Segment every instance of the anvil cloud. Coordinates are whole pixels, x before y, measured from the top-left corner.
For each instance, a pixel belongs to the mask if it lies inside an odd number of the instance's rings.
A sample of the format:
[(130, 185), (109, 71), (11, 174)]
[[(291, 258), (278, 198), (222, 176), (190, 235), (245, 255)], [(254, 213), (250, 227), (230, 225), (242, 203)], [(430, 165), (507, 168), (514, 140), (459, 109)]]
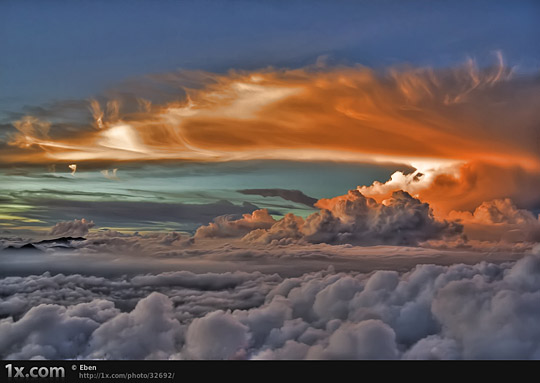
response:
[(442, 69), (402, 67), (379, 72), (363, 67), (310, 67), (293, 70), (234, 71), (224, 75), (205, 73), (182, 73), (159, 77), (161, 82), (173, 82), (182, 101), (154, 104), (145, 99), (127, 100), (92, 101), (88, 104), (95, 122), (74, 133), (56, 132), (51, 122), (28, 116), (12, 124), (16, 130), (9, 140), (10, 148), (4, 162), (39, 163), (99, 161), (182, 160), (215, 161), (274, 159), (317, 161), (390, 162), (409, 165), (418, 170), (416, 174), (396, 173), (388, 183), (362, 187), (360, 191), (381, 201), (396, 190), (405, 190), (430, 202), (435, 210), (446, 213), (454, 209), (473, 209), (486, 200), (509, 197), (524, 207), (537, 207), (540, 200), (530, 191), (540, 186), (537, 127), (540, 121), (535, 102), (540, 92), (540, 84), (536, 76), (513, 75), (500, 54), (494, 66), (479, 69), (472, 59), (460, 67)]

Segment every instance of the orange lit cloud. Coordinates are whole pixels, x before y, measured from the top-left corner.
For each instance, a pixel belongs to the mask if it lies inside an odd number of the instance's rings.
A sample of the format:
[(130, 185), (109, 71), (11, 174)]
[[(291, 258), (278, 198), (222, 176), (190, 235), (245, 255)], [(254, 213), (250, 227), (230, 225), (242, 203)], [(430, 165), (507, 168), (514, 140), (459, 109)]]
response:
[(10, 144), (19, 148), (7, 161), (37, 163), (63, 161), (115, 160), (120, 161), (174, 159), (217, 161), (263, 159), (357, 161), (364, 162), (395, 162), (414, 166), (418, 171), (414, 174), (395, 174), (388, 183), (358, 188), (362, 193), (380, 200), (400, 189), (430, 201), (436, 210), (447, 211), (454, 208), (470, 209), (476, 207), (490, 190), (494, 199), (516, 194), (521, 176), (534, 186), (539, 184), (538, 130), (540, 119), (535, 102), (540, 94), (539, 78), (513, 76), (498, 55), (499, 62), (491, 68), (479, 69), (472, 60), (459, 67), (435, 70), (430, 68), (401, 68), (379, 73), (363, 67), (307, 68), (296, 70), (267, 70), (255, 72), (232, 72), (226, 75), (194, 74), (194, 78), (204, 77), (203, 85), (184, 90), (188, 95), (181, 101), (158, 105), (137, 97), (138, 112), (122, 113), (122, 104), (117, 100), (101, 103), (94, 100), (89, 103), (95, 123), (83, 132), (53, 139), (48, 134), (50, 123), (29, 117), (14, 123), (17, 133), (12, 136)]
[(524, 242), (534, 243), (540, 241), (540, 221), (537, 216), (526, 210), (522, 209), (518, 209), (510, 199), (498, 199), (484, 202), (472, 212), (460, 212), (454, 211), (449, 214), (449, 218), (459, 222), (464, 225), (466, 235), (469, 239), (492, 242), (495, 241), (515, 243)]
[(484, 201), (500, 198), (510, 198), (521, 206), (537, 206), (540, 201), (537, 191), (540, 190), (540, 174), (537, 170), (529, 169), (517, 163), (513, 163), (510, 157), (507, 165), (474, 160), (451, 166), (427, 166), (407, 175), (398, 171), (392, 175), (391, 179), (384, 183), (376, 182), (369, 186), (359, 186), (358, 190), (365, 195), (374, 198), (379, 201), (389, 198), (393, 191), (404, 190), (421, 199), (430, 202), (436, 213), (444, 215), (452, 210), (473, 210)]

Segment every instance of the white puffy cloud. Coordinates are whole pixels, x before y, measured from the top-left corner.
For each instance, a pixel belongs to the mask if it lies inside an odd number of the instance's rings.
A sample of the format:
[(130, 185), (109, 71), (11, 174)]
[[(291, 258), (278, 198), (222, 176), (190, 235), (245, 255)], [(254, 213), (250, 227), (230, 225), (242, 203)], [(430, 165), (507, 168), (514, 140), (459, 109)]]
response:
[(83, 354), (92, 332), (100, 326), (96, 320), (86, 316), (80, 316), (79, 306), (66, 307), (58, 305), (42, 304), (32, 308), (20, 319), (16, 321), (11, 317), (0, 321), (0, 351), (4, 359), (29, 359), (33, 358), (58, 359), (69, 358)]
[(453, 360), (460, 359), (460, 351), (458, 344), (454, 339), (442, 338), (438, 335), (431, 335), (419, 341), (404, 354), (403, 358), (410, 360)]
[(0, 356), (5, 359), (47, 358), (184, 359), (510, 359), (536, 359), (540, 357), (540, 308), (540, 256), (532, 254), (515, 262), (442, 265), (417, 265), (409, 271), (380, 270), (368, 273), (338, 272), (331, 268), (294, 277), (286, 277), (273, 274), (239, 272), (197, 274), (184, 271), (121, 277), (98, 277), (75, 275), (44, 275), (0, 278), (0, 294), (3, 298), (0, 325)]
[(258, 353), (253, 356), (252, 360), (298, 360), (304, 359), (310, 347), (306, 344), (291, 340), (288, 340), (283, 347), (275, 349), (267, 349)]
[(93, 333), (89, 343), (88, 358), (127, 359), (165, 359), (174, 353), (180, 343), (182, 335), (181, 325), (174, 316), (173, 303), (167, 296), (154, 292), (140, 300), (132, 312), (119, 314), (96, 329)]
[(307, 359), (383, 359), (388, 360), (397, 358), (398, 354), (394, 330), (380, 320), (374, 320), (370, 319), (356, 323), (346, 323), (339, 327), (328, 339), (328, 346), (322, 346), (319, 345), (311, 348), (307, 355)]
[(17, 296), (12, 296), (7, 299), (0, 302), (0, 316), (5, 315), (11, 315), (15, 313), (23, 311), (27, 304), (24, 300)]
[(188, 357), (195, 359), (232, 359), (245, 357), (245, 350), (248, 346), (249, 335), (248, 331), (248, 327), (239, 322), (237, 318), (227, 312), (219, 311), (215, 311), (193, 321), (187, 329), (185, 350)]

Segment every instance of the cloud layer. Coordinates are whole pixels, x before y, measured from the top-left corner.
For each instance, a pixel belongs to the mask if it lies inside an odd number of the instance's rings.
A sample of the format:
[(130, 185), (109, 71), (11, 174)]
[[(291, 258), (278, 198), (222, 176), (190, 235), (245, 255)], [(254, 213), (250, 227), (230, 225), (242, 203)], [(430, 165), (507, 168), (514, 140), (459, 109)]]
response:
[[(463, 159), (487, 157), (500, 158), (502, 141), (506, 138), (505, 153), (512, 154), (517, 161), (526, 159), (535, 150), (525, 139), (507, 133), (507, 112), (512, 109), (514, 118), (527, 125), (517, 128), (524, 131), (535, 122), (531, 103), (525, 103), (526, 98), (538, 93), (538, 84), (531, 78), (527, 83), (512, 79), (511, 69), (504, 66), (501, 55), (494, 67), (479, 69), (472, 60), (459, 67), (435, 70), (430, 68), (391, 68), (384, 73), (376, 72), (364, 67), (308, 68), (293, 70), (266, 70), (255, 72), (234, 72), (224, 75), (205, 73), (183, 73), (160, 77), (165, 81), (190, 83), (185, 102), (160, 105), (145, 104), (144, 108), (122, 115), (119, 100), (90, 102), (96, 129), (85, 136), (80, 148), (73, 147), (73, 142), (44, 139), (52, 134), (50, 124), (29, 117), (13, 124), (19, 133), (13, 137), (12, 144), (23, 147), (38, 145), (54, 159), (68, 158), (65, 148), (73, 152), (68, 156), (75, 160), (102, 159), (114, 153), (126, 159), (184, 158), (189, 159), (278, 158), (292, 148), (299, 156), (320, 150), (319, 160), (325, 152), (349, 151), (356, 154)], [(494, 102), (502, 98), (511, 105)], [(184, 95), (184, 90), (178, 90), (179, 95)]]
[[(65, 130), (65, 123), (58, 125), (29, 116), (13, 123), (14, 131), (6, 148), (5, 162), (37, 163), (98, 161), (181, 160), (220, 161), (263, 159), (388, 162), (415, 167), (425, 178), (421, 181), (397, 172), (394, 182), (382, 191), (380, 187), (359, 190), (367, 196), (378, 197), (401, 189), (432, 203), (433, 208), (443, 211), (473, 209), (484, 201), (510, 197), (521, 207), (538, 207), (540, 200), (532, 191), (540, 187), (537, 127), (540, 122), (535, 102), (540, 92), (538, 77), (514, 75), (498, 54), (495, 66), (479, 68), (472, 59), (460, 66), (442, 69), (422, 68), (391, 68), (384, 72), (378, 72), (362, 67), (326, 67), (285, 70), (270, 69), (250, 72), (233, 72), (223, 75), (189, 72), (155, 76), (156, 92), (162, 85), (173, 84), (178, 90), (174, 101), (154, 104), (135, 95), (124, 96), (125, 100), (108, 99), (91, 101), (93, 123), (87, 123), (75, 133)], [(280, 195), (310, 203), (304, 197), (267, 190), (263, 195)]]
[(483, 262), (472, 266), (460, 264), (450, 266), (420, 265), (405, 273), (388, 270), (369, 273), (336, 272), (332, 269), (287, 278), (272, 274), (238, 272), (196, 274), (188, 272), (173, 272), (113, 278), (76, 275), (48, 274), (0, 279), (0, 293), (4, 299), (0, 304), (0, 354), (3, 359), (41, 358), (182, 359), (521, 359), (538, 359), (540, 355), (540, 332), (537, 325), (540, 315), (537, 303), (540, 298), (540, 256), (530, 255), (516, 262), (497, 264)]

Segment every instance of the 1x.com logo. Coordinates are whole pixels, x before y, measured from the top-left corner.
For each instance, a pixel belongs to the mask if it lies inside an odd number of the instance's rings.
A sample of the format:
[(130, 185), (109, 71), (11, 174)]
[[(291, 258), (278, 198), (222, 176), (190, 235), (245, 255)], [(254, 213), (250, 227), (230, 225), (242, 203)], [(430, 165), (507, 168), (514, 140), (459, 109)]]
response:
[(18, 367), (8, 363), (5, 367), (7, 370), (7, 375), (8, 379), (15, 378), (65, 378), (65, 369), (62, 367), (44, 367), (46, 366), (38, 367), (32, 367), (25, 371), (25, 367)]

